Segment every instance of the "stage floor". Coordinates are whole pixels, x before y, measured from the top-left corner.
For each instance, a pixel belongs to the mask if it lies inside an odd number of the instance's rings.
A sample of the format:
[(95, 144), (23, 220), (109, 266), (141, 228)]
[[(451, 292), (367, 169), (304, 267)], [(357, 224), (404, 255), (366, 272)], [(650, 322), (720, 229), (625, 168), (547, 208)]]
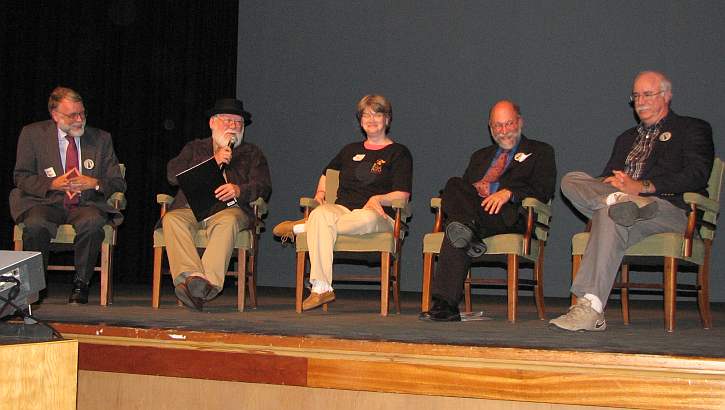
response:
[[(676, 331), (670, 335), (663, 330), (662, 300), (635, 300), (630, 301), (631, 323), (628, 327), (623, 324), (618, 300), (613, 299), (606, 313), (608, 330), (597, 333), (560, 331), (537, 319), (533, 298), (526, 292), (520, 293), (518, 321), (514, 324), (507, 322), (505, 297), (474, 295), (473, 311), (483, 311), (490, 320), (448, 323), (419, 322), (420, 293), (401, 293), (402, 311), (400, 315), (393, 312), (387, 317), (379, 316), (379, 291), (337, 289), (337, 299), (326, 313), (319, 309), (301, 314), (294, 312), (294, 290), (287, 288), (258, 288), (258, 309), (248, 309), (241, 313), (236, 310), (236, 290), (228, 288), (201, 313), (178, 307), (168, 277), (164, 277), (160, 310), (151, 309), (151, 286), (119, 286), (115, 289), (114, 303), (108, 307), (98, 306), (98, 288), (92, 286), (90, 304), (83, 306), (70, 306), (65, 302), (70, 288), (66, 283), (50, 282), (45, 300), (33, 307), (33, 314), (46, 322), (117, 326), (147, 329), (176, 329), (180, 330), (326, 338), (485, 347), (494, 347), (564, 351), (624, 353), (715, 358), (725, 358), (725, 303), (711, 304), (714, 326), (711, 330), (702, 330), (695, 301), (688, 298), (678, 303)], [(553, 318), (566, 310), (569, 299), (546, 298), (547, 318)]]

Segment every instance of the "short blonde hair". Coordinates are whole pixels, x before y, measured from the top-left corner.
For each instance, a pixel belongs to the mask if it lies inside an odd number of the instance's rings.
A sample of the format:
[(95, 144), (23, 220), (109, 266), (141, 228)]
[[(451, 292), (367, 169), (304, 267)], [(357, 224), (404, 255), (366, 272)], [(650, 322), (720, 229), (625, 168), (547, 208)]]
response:
[[(368, 108), (372, 109), (372, 112), (383, 113), (388, 119), (385, 130), (386, 134), (388, 134), (392, 120), (392, 107), (390, 102), (382, 95), (370, 94), (371, 95), (366, 95), (358, 102), (356, 107), (357, 109), (356, 116), (358, 123), (361, 121), (363, 112)], [(361, 132), (365, 135), (365, 131), (361, 128)]]

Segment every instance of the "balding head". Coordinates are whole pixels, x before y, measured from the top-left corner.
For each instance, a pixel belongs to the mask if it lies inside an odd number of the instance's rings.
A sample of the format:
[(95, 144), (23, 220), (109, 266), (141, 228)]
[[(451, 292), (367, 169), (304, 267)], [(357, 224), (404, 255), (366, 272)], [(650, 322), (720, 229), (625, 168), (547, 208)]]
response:
[(672, 96), (672, 86), (670, 80), (662, 73), (655, 71), (645, 71), (638, 73), (634, 80), (631, 94), (633, 106), (640, 120), (644, 125), (649, 126), (654, 125), (667, 115), (669, 111), (669, 106)]
[(495, 142), (503, 149), (509, 150), (516, 146), (520, 140), (523, 122), (518, 105), (508, 100), (501, 100), (494, 104), (490, 110), (489, 115), (489, 126), (491, 134)]

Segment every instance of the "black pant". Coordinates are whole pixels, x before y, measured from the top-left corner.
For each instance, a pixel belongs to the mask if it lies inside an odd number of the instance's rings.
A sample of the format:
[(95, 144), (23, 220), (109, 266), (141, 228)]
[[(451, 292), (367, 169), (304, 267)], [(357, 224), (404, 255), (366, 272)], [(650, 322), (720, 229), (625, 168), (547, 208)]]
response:
[(103, 227), (108, 219), (106, 213), (93, 206), (80, 206), (70, 210), (60, 207), (38, 205), (30, 209), (22, 216), (21, 220), (25, 225), (23, 237), (23, 249), (29, 251), (38, 251), (43, 253), (44, 264), (47, 270), (49, 248), (51, 239), (57, 235), (58, 224), (70, 224), (74, 227), (76, 234), (74, 245), (74, 262), (76, 269), (74, 280), (88, 284), (92, 278), (104, 236)]
[[(505, 233), (525, 233), (525, 219), (519, 205), (509, 202), (502, 207), (499, 213), (492, 215), (485, 211), (481, 205), (482, 200), (473, 185), (466, 183), (461, 177), (454, 177), (449, 179), (441, 195), (444, 215), (446, 224), (455, 221), (467, 224), (476, 224), (480, 229), (480, 233), (485, 237)], [(458, 306), (463, 294), (463, 285), (471, 264), (471, 257), (467, 255), (465, 248), (455, 248), (450, 245), (450, 241), (445, 236), (441, 248), (432, 282), (432, 297), (445, 301), (454, 306)]]

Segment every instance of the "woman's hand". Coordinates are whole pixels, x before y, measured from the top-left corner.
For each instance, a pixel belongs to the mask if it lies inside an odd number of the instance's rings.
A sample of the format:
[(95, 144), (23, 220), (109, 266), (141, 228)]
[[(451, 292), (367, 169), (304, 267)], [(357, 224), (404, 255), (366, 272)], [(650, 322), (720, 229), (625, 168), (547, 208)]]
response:
[(375, 195), (371, 197), (370, 197), (367, 202), (363, 207), (363, 209), (369, 209), (374, 211), (378, 213), (380, 215), (384, 217), (385, 213), (383, 209), (381, 201), (382, 197), (381, 195)]

